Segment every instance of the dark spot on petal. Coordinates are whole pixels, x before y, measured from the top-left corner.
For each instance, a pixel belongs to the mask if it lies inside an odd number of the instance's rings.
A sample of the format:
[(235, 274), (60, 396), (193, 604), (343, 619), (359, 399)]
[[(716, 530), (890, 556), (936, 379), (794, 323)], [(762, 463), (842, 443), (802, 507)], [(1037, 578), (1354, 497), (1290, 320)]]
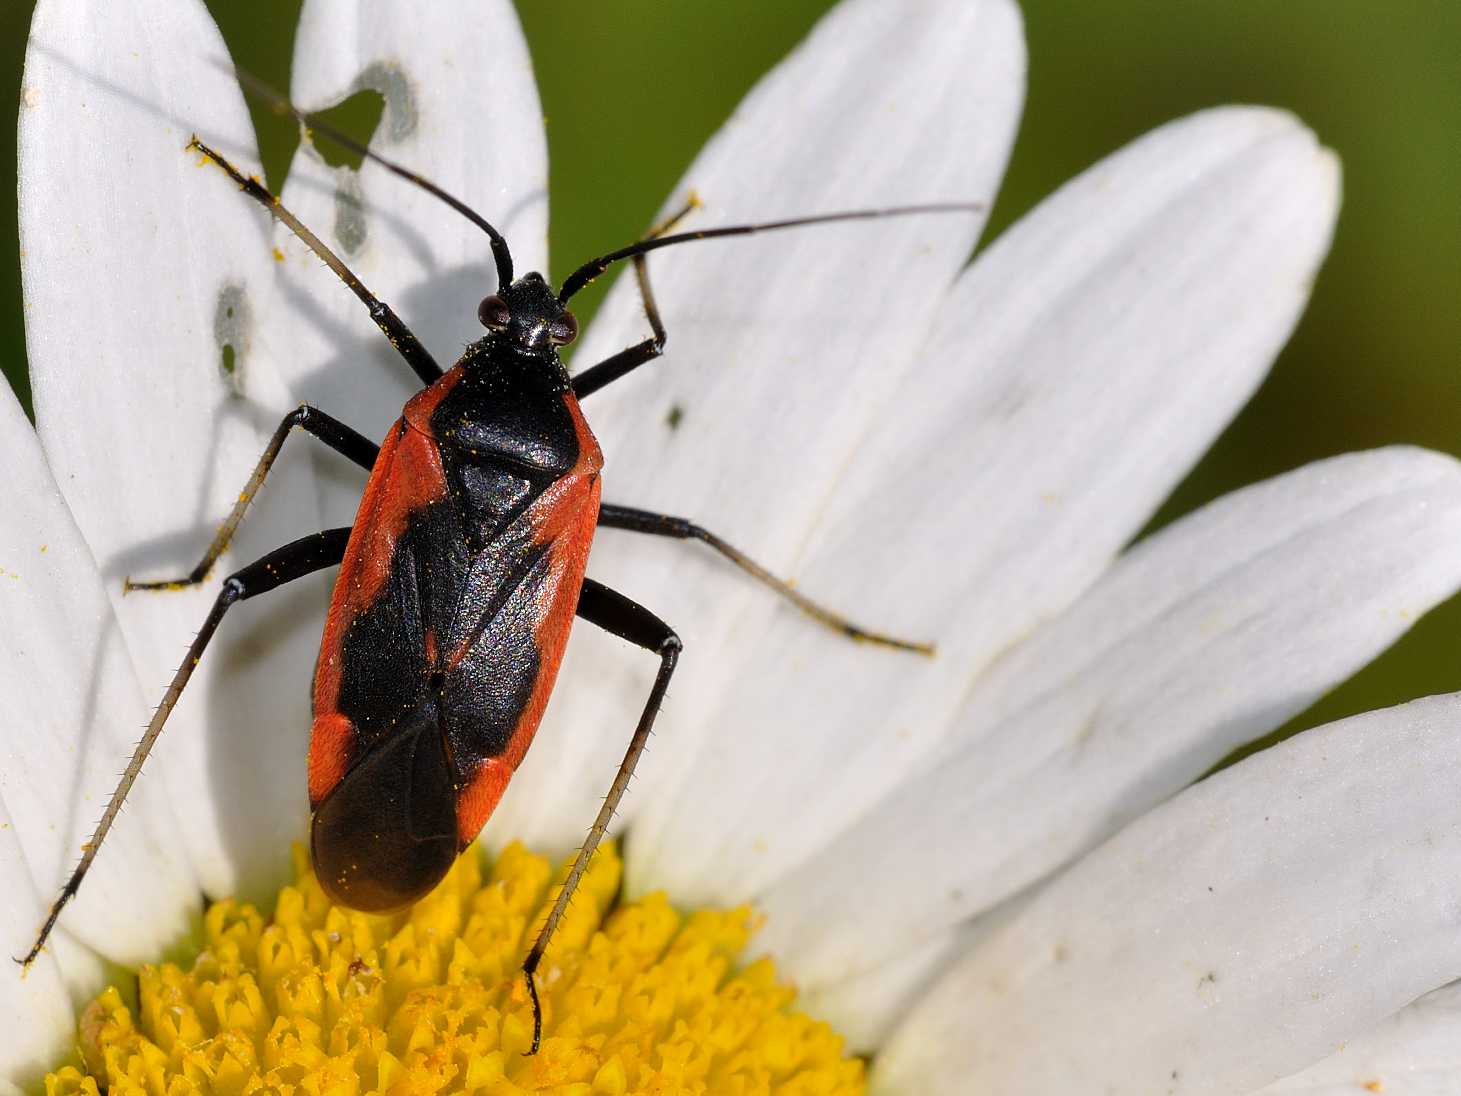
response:
[[(364, 69), (354, 82), (352, 96), (319, 115), (320, 119), (367, 146), (372, 142), (386, 146), (399, 143), (416, 130), (419, 117), (416, 94), (403, 69), (395, 63), (377, 62)], [(360, 153), (349, 150), (323, 136), (315, 135), (312, 143), (326, 163), (336, 169), (334, 237), (341, 251), (350, 256), (358, 254), (367, 242), (369, 229), (358, 174), (363, 158)]]
[(219, 292), (214, 315), (214, 336), (219, 349), (218, 365), (223, 379), (234, 395), (242, 395), (244, 388), (244, 374), (250, 342), (252, 322), (251, 308), (244, 286), (227, 283)]
[(355, 81), (355, 87), (362, 91), (369, 89), (375, 91), (383, 98), (385, 107), (384, 121), (386, 141), (393, 143), (402, 141), (416, 130), (419, 117), (415, 91), (404, 70), (397, 63), (383, 61), (370, 64)]
[(684, 410), (682, 406), (678, 404), (672, 404), (669, 409), (665, 417), (666, 426), (672, 431), (677, 430), (683, 421), (684, 415)]
[(335, 219), (334, 234), (341, 249), (347, 255), (357, 254), (364, 246), (368, 236), (368, 226), (358, 176), (353, 172), (342, 172), (337, 175), (337, 184), (335, 194)]

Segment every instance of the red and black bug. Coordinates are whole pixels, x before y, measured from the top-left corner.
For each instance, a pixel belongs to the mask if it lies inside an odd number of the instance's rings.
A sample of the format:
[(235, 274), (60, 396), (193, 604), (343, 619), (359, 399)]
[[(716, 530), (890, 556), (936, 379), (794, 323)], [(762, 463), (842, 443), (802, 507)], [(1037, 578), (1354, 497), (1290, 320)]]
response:
[[(368, 308), (370, 316), (423, 383), (379, 446), (313, 406), (302, 405), (282, 420), (233, 510), (196, 567), (181, 580), (128, 583), (128, 589), (166, 589), (203, 582), (220, 558), (290, 433), (298, 426), (370, 472), (354, 525), (306, 536), (230, 574), (154, 715), (76, 868), (52, 906), (25, 963), (37, 955), (68, 900), (75, 894), (185, 684), (230, 606), (322, 569), (339, 566), (316, 670), (308, 775), (313, 865), (321, 885), (336, 902), (365, 911), (397, 910), (429, 893), (487, 821), (540, 724), (575, 615), (654, 653), (660, 667), (617, 775), (523, 967), (534, 1008), (534, 1051), (542, 1028), (533, 973), (590, 858), (604, 833), (644, 747), (682, 649), (678, 635), (648, 609), (585, 576), (591, 541), (599, 526), (702, 542), (809, 614), (847, 636), (913, 651), (930, 648), (867, 631), (805, 598), (717, 536), (686, 519), (600, 502), (602, 455), (580, 409), (580, 400), (660, 355), (667, 337), (650, 289), (645, 254), (688, 241), (822, 222), (980, 208), (966, 202), (872, 210), (669, 234), (687, 209), (643, 240), (585, 263), (555, 292), (538, 272), (515, 278), (508, 243), (486, 220), (433, 184), (310, 118), (309, 125), (437, 196), (481, 228), (490, 240), (499, 286), (478, 308), (486, 333), (444, 372), (390, 306), (376, 298), (336, 255), (259, 183), (195, 138), (190, 144), (303, 241)], [(568, 300), (610, 265), (633, 261), (652, 335), (570, 378), (557, 352), (578, 334)]]

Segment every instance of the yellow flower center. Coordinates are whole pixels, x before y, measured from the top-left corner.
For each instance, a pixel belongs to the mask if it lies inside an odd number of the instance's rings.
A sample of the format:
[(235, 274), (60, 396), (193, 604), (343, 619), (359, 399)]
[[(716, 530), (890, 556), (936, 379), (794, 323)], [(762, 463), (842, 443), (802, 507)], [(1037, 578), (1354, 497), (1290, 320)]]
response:
[(78, 1029), (82, 1068), (67, 1066), (46, 1077), (47, 1096), (181, 1096), (185, 1094), (338, 1096), (550, 1092), (567, 1094), (710, 1093), (816, 1096), (864, 1091), (864, 1067), (828, 1026), (789, 1009), (795, 991), (777, 984), (770, 960), (736, 966), (754, 928), (750, 908), (677, 914), (662, 893), (615, 907), (622, 861), (608, 845), (596, 857), (545, 956), (539, 979), (545, 1026), (540, 1053), (528, 1057), (533, 1018), (519, 964), (554, 895), (550, 861), (513, 844), (489, 869), (475, 851), (463, 856), (435, 892), (403, 914), (373, 917), (330, 904), (297, 851), (297, 884), (280, 892), (271, 924), (252, 906), (227, 900), (211, 905), (204, 917), (204, 947), (188, 972), (173, 964), (142, 968), (135, 1009), (112, 987), (85, 1009)]

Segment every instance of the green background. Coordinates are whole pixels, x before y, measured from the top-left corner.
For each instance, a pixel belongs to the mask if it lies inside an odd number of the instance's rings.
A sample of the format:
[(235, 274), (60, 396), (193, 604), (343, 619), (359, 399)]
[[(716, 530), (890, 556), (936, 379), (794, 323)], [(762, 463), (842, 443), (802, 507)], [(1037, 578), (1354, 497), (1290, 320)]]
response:
[[(987, 240), (1075, 172), (1162, 121), (1216, 103), (1257, 101), (1299, 113), (1344, 160), (1345, 198), (1333, 250), (1307, 313), (1265, 386), (1157, 519), (1166, 520), (1232, 488), (1332, 453), (1401, 441), (1457, 452), (1461, 417), (1461, 97), (1461, 5), (1452, 0), (1415, 0), (1381, 7), (1370, 0), (1084, 0), (1030, 0), (1024, 5), (1029, 53), (1028, 106)], [(651, 0), (519, 0), (537, 71), (550, 140), (553, 272), (637, 235), (703, 142), (761, 73), (792, 47), (830, 3), (814, 0), (716, 4)], [(1378, 662), (1294, 723), (1299, 727), (1426, 693), (1461, 689), (1453, 636), (1461, 626), (1461, 600), (1436, 611)], [(299, 0), (210, 3), (238, 64), (285, 88)], [(24, 395), (24, 348), (13, 204), (6, 203), (0, 268), (0, 366)], [(11, 147), (30, 0), (5, 0), (0, 9), (0, 115)], [(278, 185), (293, 151), (294, 127), (255, 110), (267, 176)], [(379, 109), (367, 100), (337, 114), (337, 119), (364, 137)], [(5, 156), (0, 181), (13, 194), (14, 156)]]

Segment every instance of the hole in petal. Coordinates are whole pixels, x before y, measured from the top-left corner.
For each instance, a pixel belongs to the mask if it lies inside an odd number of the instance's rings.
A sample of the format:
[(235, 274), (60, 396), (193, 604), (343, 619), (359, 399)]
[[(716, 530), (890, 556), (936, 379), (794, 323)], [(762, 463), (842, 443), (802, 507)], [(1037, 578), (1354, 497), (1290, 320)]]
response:
[[(415, 131), (418, 118), (415, 93), (404, 72), (393, 64), (378, 62), (367, 67), (355, 81), (356, 92), (336, 106), (317, 113), (318, 119), (367, 146), (379, 135), (386, 146), (399, 142)], [(364, 160), (362, 154), (325, 137), (314, 137), (311, 142), (326, 164), (336, 169), (335, 212), (334, 235), (342, 251), (349, 255), (358, 254), (368, 239), (368, 227), (362, 193), (357, 174)]]
[[(317, 113), (318, 119), (368, 146), (379, 126), (387, 104), (385, 98), (373, 89), (367, 89), (356, 93), (334, 107)], [(316, 136), (313, 142), (322, 159), (331, 167), (345, 167), (358, 172), (363, 161), (362, 155), (322, 136)]]

